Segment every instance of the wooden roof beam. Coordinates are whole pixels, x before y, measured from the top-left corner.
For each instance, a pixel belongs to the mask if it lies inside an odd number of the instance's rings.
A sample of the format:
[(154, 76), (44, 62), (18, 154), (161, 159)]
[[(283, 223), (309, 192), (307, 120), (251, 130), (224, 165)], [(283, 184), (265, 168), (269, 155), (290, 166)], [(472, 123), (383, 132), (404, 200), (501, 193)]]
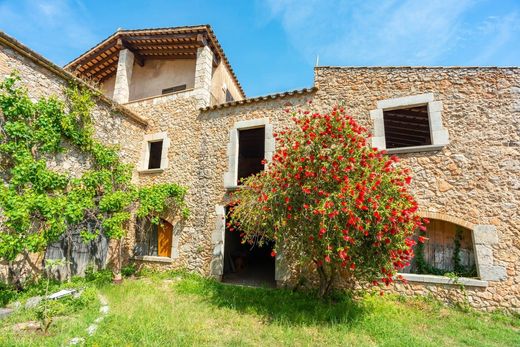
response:
[(117, 41), (116, 46), (119, 49), (127, 49), (131, 51), (134, 55), (134, 59), (137, 64), (142, 67), (144, 66), (145, 61), (144, 59), (135, 48), (123, 39), (118, 37)]
[(123, 34), (126, 41), (133, 43), (134, 41), (153, 40), (166, 40), (193, 41), (197, 41), (198, 33), (178, 34), (164, 34), (156, 33), (158, 34), (142, 35), (133, 35)]
[[(108, 55), (104, 58), (96, 62), (92, 65), (90, 66), (86, 64), (85, 63), (82, 67), (83, 70), (82, 73), (95, 73), (96, 70), (101, 70), (105, 68), (106, 68), (107, 63), (112, 64), (113, 62), (118, 60), (119, 51), (116, 51), (111, 54)], [(113, 60), (115, 61), (110, 61)]]

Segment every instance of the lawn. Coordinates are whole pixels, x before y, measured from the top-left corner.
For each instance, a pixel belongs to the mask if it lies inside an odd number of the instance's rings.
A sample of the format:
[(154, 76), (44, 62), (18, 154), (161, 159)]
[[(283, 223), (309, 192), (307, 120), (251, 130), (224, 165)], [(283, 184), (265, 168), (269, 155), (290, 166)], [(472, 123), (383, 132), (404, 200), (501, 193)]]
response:
[(332, 302), (319, 301), (308, 295), (287, 290), (242, 287), (226, 285), (194, 275), (174, 273), (162, 273), (125, 281), (122, 285), (97, 286), (95, 290), (108, 299), (110, 310), (93, 336), (87, 338), (86, 329), (99, 315), (99, 302), (95, 300), (70, 315), (58, 318), (47, 336), (36, 333), (13, 333), (11, 326), (16, 322), (31, 318), (31, 311), (22, 311), (6, 320), (0, 321), (0, 346), (53, 346), (66, 345), (73, 336), (83, 337), (87, 346), (269, 346), (292, 345), (303, 346), (520, 346), (520, 320), (516, 317), (511, 317), (500, 314), (485, 314), (472, 311), (468, 312), (446, 307), (432, 299), (366, 295), (362, 300), (353, 301), (339, 297)]

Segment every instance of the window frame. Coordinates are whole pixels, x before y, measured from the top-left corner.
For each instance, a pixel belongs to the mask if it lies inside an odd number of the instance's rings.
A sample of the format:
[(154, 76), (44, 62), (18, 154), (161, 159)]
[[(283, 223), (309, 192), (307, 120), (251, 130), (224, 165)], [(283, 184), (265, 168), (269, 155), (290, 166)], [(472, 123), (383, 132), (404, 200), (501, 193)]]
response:
[[(170, 140), (167, 135), (167, 132), (158, 132), (160, 133), (149, 134), (145, 135), (143, 139), (143, 144), (142, 148), (141, 161), (138, 172), (141, 173), (160, 173), (167, 169), (169, 164), (168, 159), (168, 151), (170, 144)], [(161, 154), (161, 160), (159, 168), (149, 169), (151, 143), (159, 142), (161, 141), (163, 142)]]
[[(176, 226), (168, 220), (161, 217), (161, 223), (168, 223), (171, 227), (171, 243), (170, 256), (150, 255), (136, 255), (134, 252), (132, 259), (141, 261), (158, 262), (167, 263), (171, 263), (179, 257), (178, 250), (178, 238), (175, 231)], [(141, 240), (141, 244), (142, 242), (148, 243), (148, 254), (150, 247), (149, 243), (150, 239), (146, 234), (145, 240)], [(159, 240), (157, 234), (157, 253), (159, 250)], [(145, 221), (145, 223), (150, 223), (151, 227), (154, 228), (154, 225), (149, 221)], [(146, 230), (143, 232), (147, 233), (152, 230)], [(137, 246), (138, 242), (136, 237), (136, 241), (135, 245)], [(158, 225), (157, 227), (157, 232), (158, 234)]]
[(239, 188), (238, 181), (238, 157), (239, 135), (239, 130), (246, 130), (264, 127), (264, 158), (267, 162), (264, 166), (264, 170), (268, 169), (268, 164), (271, 160), (275, 149), (275, 141), (273, 135), (273, 127), (269, 122), (269, 118), (261, 118), (259, 119), (245, 120), (236, 122), (230, 131), (229, 136), (229, 142), (227, 147), (228, 163), (228, 170), (224, 175), (224, 188), (228, 190), (235, 190)]
[[(443, 105), (442, 101), (436, 101), (433, 93), (420, 94), (377, 101), (377, 108), (370, 111), (370, 116), (374, 123), (372, 142), (372, 146), (380, 150), (385, 150), (389, 153), (408, 153), (413, 152), (436, 151), (441, 149), (449, 144), (449, 135), (448, 130), (443, 127), (442, 120), (442, 113)], [(427, 105), (431, 141), (431, 145), (412, 146), (406, 147), (386, 148), (386, 144), (384, 122), (384, 111), (414, 107)]]

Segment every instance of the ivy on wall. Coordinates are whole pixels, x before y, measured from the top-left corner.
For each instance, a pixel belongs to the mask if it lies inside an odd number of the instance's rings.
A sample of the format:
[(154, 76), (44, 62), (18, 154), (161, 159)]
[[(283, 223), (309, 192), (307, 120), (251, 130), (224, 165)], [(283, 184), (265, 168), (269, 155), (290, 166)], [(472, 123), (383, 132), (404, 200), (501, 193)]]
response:
[[(2, 183), (0, 187), (0, 259), (12, 260), (23, 252), (39, 252), (71, 230), (80, 230), (84, 240), (93, 240), (101, 233), (110, 238), (122, 238), (125, 234), (131, 216), (151, 218), (152, 223), (159, 223), (158, 216), (167, 208), (175, 208), (186, 218), (189, 213), (184, 201), (186, 189), (174, 183), (139, 187), (131, 183), (132, 166), (121, 162), (116, 147), (108, 147), (93, 138), (94, 128), (90, 112), (94, 105), (91, 91), (73, 85), (66, 89), (64, 102), (54, 96), (42, 98), (35, 102), (30, 99), (26, 90), (20, 86), (19, 77), (14, 73), (0, 83), (0, 175)], [(74, 148), (87, 158), (91, 165), (78, 177), (68, 173), (51, 170), (48, 163), (60, 153), (64, 153)]]
[[(444, 275), (451, 273), (459, 277), (477, 277), (477, 271), (475, 265), (469, 267), (462, 264), (460, 255), (461, 249), (461, 243), (463, 236), (463, 230), (461, 227), (457, 226), (455, 230), (455, 236), (453, 242), (453, 255), (452, 257), (453, 271), (449, 271), (445, 269), (438, 268), (428, 263), (425, 258), (424, 251), (424, 243), (418, 243), (414, 249), (415, 255), (414, 259), (417, 273), (421, 274)], [(426, 235), (425, 231), (421, 231), (419, 236), (425, 237)]]

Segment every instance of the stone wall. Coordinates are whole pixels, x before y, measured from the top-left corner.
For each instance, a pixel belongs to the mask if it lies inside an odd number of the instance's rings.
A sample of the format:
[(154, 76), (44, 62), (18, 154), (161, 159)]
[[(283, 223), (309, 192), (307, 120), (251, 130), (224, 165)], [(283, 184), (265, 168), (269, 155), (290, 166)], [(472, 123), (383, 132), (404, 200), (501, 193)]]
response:
[[(474, 235), (485, 239), (475, 242), (476, 251), (482, 253), (480, 258), (487, 262), (480, 275), (488, 278), (488, 287), (484, 289), (468, 287), (472, 304), (484, 308), (508, 307), (520, 311), (520, 179), (520, 69), (516, 68), (346, 68), (324, 67), (315, 69), (315, 82), (319, 89), (314, 100), (316, 107), (326, 109), (338, 103), (344, 103), (346, 110), (371, 129), (370, 111), (377, 108), (377, 102), (386, 99), (433, 92), (435, 99), (443, 103), (442, 120), (449, 133), (449, 144), (440, 150), (429, 152), (400, 154), (403, 164), (412, 168), (414, 177), (412, 188), (424, 214), (432, 214), (443, 220), (457, 219), (472, 227)], [(409, 291), (432, 291), (433, 286), (412, 284), (405, 288)]]
[[(35, 100), (53, 95), (64, 98), (63, 92), (73, 78), (58, 67), (10, 38), (0, 35), (0, 76), (2, 80), (13, 71), (17, 71), (21, 79), (21, 85), (27, 88), (30, 96)], [(95, 132), (94, 136), (105, 144), (116, 145), (120, 146), (120, 157), (127, 163), (135, 163), (139, 158), (141, 151), (141, 137), (147, 126), (145, 120), (138, 117), (133, 118), (132, 114), (126, 110), (119, 111), (118, 106), (102, 98), (95, 98), (95, 105), (92, 111), (93, 122), (95, 127)], [(58, 155), (49, 161), (49, 166), (57, 171), (70, 172), (77, 176), (88, 168), (89, 162), (84, 156), (76, 151), (72, 150)], [(27, 259), (20, 258), (14, 263), (17, 272), (27, 275), (36, 274), (42, 265), (43, 255), (32, 255)], [(0, 280), (7, 277), (7, 267), (5, 263), (0, 265)], [(133, 180), (137, 179), (136, 173)]]
[[(172, 259), (138, 260), (153, 267), (179, 267), (218, 277), (222, 274), (222, 261), (224, 228), (223, 213), (229, 195), (224, 178), (233, 164), (233, 131), (241, 125), (261, 122), (276, 133), (292, 123), (284, 111), (287, 107), (306, 108), (310, 99), (315, 110), (328, 112), (335, 104), (341, 104), (367, 128), (374, 130), (378, 120), (372, 116), (387, 99), (412, 97), (432, 93), (432, 112), (440, 112), (440, 130), (447, 129), (449, 140), (447, 144), (421, 152), (401, 153), (402, 164), (413, 169), (414, 179), (411, 187), (421, 207), (423, 216), (453, 222), (472, 231), (481, 280), (464, 281), (470, 305), (488, 310), (503, 307), (520, 311), (520, 213), (518, 208), (520, 197), (520, 68), (349, 68), (321, 67), (315, 69), (315, 85), (317, 89), (298, 94), (285, 94), (200, 110), (209, 103), (207, 88), (197, 88), (193, 90), (129, 103), (123, 107), (111, 104), (102, 98), (98, 99), (93, 114), (97, 137), (105, 143), (121, 145), (121, 158), (141, 169), (134, 172), (134, 180), (142, 185), (165, 182), (174, 182), (188, 187), (187, 203), (192, 217), (182, 222), (175, 216), (164, 216), (174, 227)], [(19, 71), (32, 96), (60, 95), (68, 77), (61, 69), (30, 54), (26, 54), (8, 45), (0, 45), (0, 72), (2, 76), (15, 69)], [(410, 284), (395, 286), (390, 290), (459, 300), (464, 297), (460, 286), (452, 284), (445, 278), (432, 278), (420, 275), (412, 278)], [(151, 172), (142, 165), (147, 139), (156, 136), (167, 136), (169, 144), (167, 154), (168, 166)], [(85, 162), (72, 152), (66, 158), (58, 158), (53, 164), (57, 169), (80, 171), (85, 169)], [(278, 258), (276, 279), (281, 283), (295, 281), (296, 271), (289, 261)], [(212, 63), (208, 56), (198, 70), (201, 78), (195, 83), (208, 84)], [(131, 227), (125, 243), (128, 256), (132, 257), (135, 235)], [(150, 120), (148, 129), (141, 118)], [(199, 56), (208, 53), (201, 50)]]
[[(223, 249), (223, 211), (229, 191), (225, 189), (224, 177), (231, 167), (231, 133), (237, 124), (246, 124), (248, 120), (262, 120), (276, 132), (290, 125), (289, 117), (283, 110), (288, 107), (305, 108), (307, 101), (312, 100), (312, 107), (320, 111), (328, 111), (336, 104), (341, 104), (364, 125), (373, 130), (370, 111), (377, 108), (378, 101), (433, 92), (436, 105), (442, 105), (442, 126), (449, 131), (449, 144), (433, 151), (399, 154), (404, 165), (412, 168), (415, 177), (412, 186), (424, 216), (451, 222), (472, 229), (482, 280), (464, 280), (470, 303), (474, 306), (484, 309), (507, 307), (518, 310), (520, 306), (519, 217), (518, 204), (520, 184), (517, 177), (520, 167), (518, 120), (520, 105), (520, 69), (472, 68), (316, 68), (317, 91), (295, 96), (282, 95), (275, 98), (199, 111), (196, 103), (187, 99), (155, 99), (127, 105), (133, 110), (151, 120), (150, 133), (167, 131), (171, 143), (168, 155), (169, 167), (162, 173), (140, 173), (141, 184), (174, 181), (189, 187), (188, 201), (192, 214), (178, 236), (178, 256), (166, 265), (174, 268), (178, 266), (219, 277), (222, 273), (221, 260)], [(429, 283), (429, 276), (410, 276), (411, 284), (395, 286), (397, 291), (424, 295), (428, 293), (444, 299), (448, 297), (462, 298), (460, 286), (452, 284), (445, 278), (435, 279), (436, 283)], [(291, 283), (295, 278), (296, 269), (286, 263), (287, 269), (280, 260), (277, 267), (277, 281)]]

